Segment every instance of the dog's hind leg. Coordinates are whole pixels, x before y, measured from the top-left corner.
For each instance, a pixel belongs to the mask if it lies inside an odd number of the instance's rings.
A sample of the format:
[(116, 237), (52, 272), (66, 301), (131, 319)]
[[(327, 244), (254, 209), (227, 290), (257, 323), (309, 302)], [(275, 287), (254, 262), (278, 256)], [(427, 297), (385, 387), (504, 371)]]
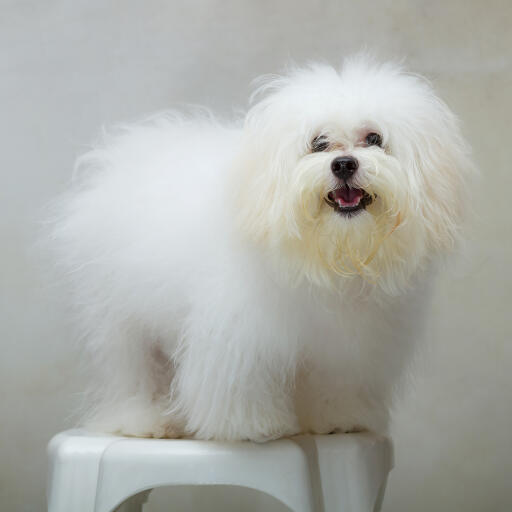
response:
[(168, 394), (173, 369), (169, 360), (159, 347), (157, 340), (140, 330), (128, 325), (96, 330), (96, 336), (93, 343), (89, 345), (92, 355), (95, 374), (91, 388), (86, 401), (88, 405), (85, 416), (85, 426), (91, 430), (116, 433), (140, 437), (180, 437), (181, 431), (177, 423), (168, 412), (169, 406)]

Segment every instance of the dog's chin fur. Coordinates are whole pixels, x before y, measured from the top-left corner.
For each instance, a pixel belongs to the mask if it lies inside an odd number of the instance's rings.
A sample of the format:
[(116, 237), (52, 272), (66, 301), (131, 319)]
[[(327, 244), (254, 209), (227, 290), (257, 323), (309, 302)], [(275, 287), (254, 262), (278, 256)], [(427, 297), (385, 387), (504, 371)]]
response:
[[(208, 439), (269, 439), (299, 433), (362, 430), (386, 432), (391, 402), (420, 334), (432, 264), (456, 243), (466, 201), (465, 188), (472, 164), (455, 118), (426, 81), (391, 64), (379, 65), (362, 56), (346, 61), (340, 72), (326, 65), (314, 65), (265, 82), (242, 126), (218, 123), (210, 116), (166, 114), (117, 130), (79, 160), (73, 190), (59, 202), (52, 234), (60, 260), (72, 282), (83, 337), (94, 371), (86, 422), (93, 429), (142, 436), (191, 436)], [(333, 158), (350, 155), (360, 163), (349, 186), (364, 189), (372, 200), (364, 209), (344, 216), (325, 201), (330, 191), (341, 185), (330, 170)], [(320, 134), (331, 142), (324, 151), (312, 151), (311, 141)], [(383, 147), (365, 144), (366, 133), (380, 133)]]

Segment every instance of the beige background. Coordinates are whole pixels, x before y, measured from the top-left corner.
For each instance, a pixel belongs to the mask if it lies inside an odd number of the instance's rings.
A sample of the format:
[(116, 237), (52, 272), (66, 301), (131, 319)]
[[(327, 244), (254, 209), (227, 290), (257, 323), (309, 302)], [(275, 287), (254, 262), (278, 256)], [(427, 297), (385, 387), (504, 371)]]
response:
[[(431, 343), (412, 387), (397, 408), (393, 432), (396, 448), (396, 468), (392, 473), (384, 508), (385, 512), (478, 511), (512, 511), (512, 447), (511, 307), (512, 292), (510, 266), (512, 248), (509, 203), (512, 174), (510, 163), (512, 70), (510, 57), (512, 3), (506, 0), (470, 1), (274, 1), (207, 0), (181, 1), (0, 0), (0, 230), (1, 313), (0, 390), (0, 507), (1, 511), (44, 511), (45, 445), (52, 435), (70, 424), (69, 414), (82, 386), (76, 371), (78, 357), (70, 341), (73, 332), (66, 318), (65, 301), (45, 279), (34, 244), (43, 206), (65, 188), (75, 158), (93, 138), (102, 124), (134, 119), (146, 113), (185, 103), (204, 104), (225, 115), (246, 107), (250, 81), (260, 73), (278, 72), (289, 59), (299, 62), (320, 58), (336, 63), (347, 54), (366, 46), (384, 57), (406, 57), (409, 68), (429, 76), (446, 101), (459, 113), (483, 176), (473, 201), (478, 216), (462, 254), (440, 276), (429, 330)], [(172, 509), (164, 505), (174, 496), (179, 502), (172, 510), (272, 510), (271, 504), (251, 493), (237, 492), (230, 507), (230, 497), (220, 488), (213, 494), (156, 490), (147, 507), (150, 512)]]

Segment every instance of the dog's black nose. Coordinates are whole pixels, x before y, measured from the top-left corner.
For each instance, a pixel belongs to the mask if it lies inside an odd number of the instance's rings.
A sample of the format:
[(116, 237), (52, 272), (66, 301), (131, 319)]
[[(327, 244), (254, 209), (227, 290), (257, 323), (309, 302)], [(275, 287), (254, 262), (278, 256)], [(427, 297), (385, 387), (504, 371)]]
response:
[(358, 168), (358, 160), (352, 156), (336, 157), (331, 163), (331, 169), (334, 175), (339, 178), (345, 180), (349, 179), (356, 171)]

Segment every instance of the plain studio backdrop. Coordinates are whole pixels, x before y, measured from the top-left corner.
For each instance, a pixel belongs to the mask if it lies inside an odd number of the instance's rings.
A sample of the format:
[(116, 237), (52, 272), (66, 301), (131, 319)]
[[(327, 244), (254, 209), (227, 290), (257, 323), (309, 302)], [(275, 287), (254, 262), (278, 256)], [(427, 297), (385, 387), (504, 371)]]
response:
[[(411, 385), (396, 409), (392, 432), (396, 449), (396, 466), (390, 478), (384, 512), (481, 511), (512, 511), (512, 402), (511, 287), (512, 232), (509, 196), (512, 185), (510, 154), (512, 69), (510, 57), (512, 4), (509, 0), (407, 1), (325, 1), (215, 0), (179, 1), (0, 0), (0, 175), (1, 278), (0, 427), (0, 510), (5, 511), (41, 511), (45, 509), (46, 443), (53, 434), (71, 425), (70, 415), (83, 384), (76, 370), (80, 359), (72, 343), (73, 330), (67, 317), (66, 301), (46, 279), (34, 246), (44, 205), (67, 187), (75, 157), (87, 149), (102, 125), (133, 120), (152, 112), (189, 103), (206, 105), (225, 117), (246, 108), (251, 80), (263, 73), (278, 73), (287, 63), (323, 59), (337, 66), (343, 57), (365, 47), (385, 58), (405, 58), (409, 68), (430, 77), (439, 93), (459, 115), (483, 176), (472, 201), (478, 214), (461, 254), (440, 274), (430, 319), (428, 349)], [(152, 512), (168, 510), (283, 510), (265, 497), (242, 489), (230, 494), (221, 488), (209, 493), (187, 489), (155, 491), (145, 509)]]

